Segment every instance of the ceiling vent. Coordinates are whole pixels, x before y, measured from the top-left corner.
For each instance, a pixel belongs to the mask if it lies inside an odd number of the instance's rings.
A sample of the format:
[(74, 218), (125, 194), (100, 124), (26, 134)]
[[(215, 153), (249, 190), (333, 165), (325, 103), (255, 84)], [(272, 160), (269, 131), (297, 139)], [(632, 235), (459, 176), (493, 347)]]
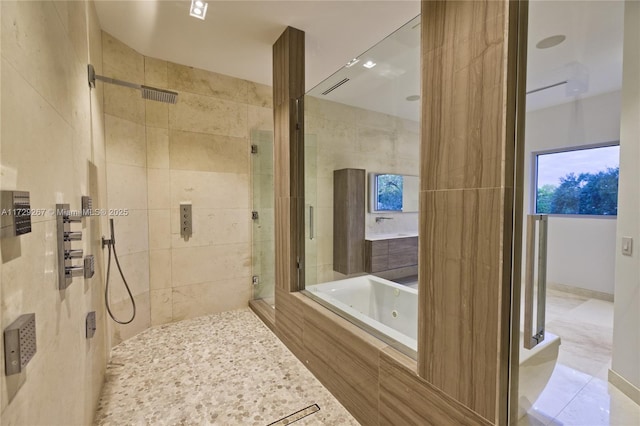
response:
[(333, 91), (339, 87), (346, 83), (351, 79), (347, 78), (344, 78), (344, 79), (335, 84), (323, 92), (322, 91), (322, 95), (326, 95)]

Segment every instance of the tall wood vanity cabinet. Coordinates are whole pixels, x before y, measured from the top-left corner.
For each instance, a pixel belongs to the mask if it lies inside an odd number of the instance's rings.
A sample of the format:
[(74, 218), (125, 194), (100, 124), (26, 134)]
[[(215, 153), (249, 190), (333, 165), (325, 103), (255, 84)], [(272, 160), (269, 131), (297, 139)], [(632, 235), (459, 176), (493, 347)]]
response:
[(352, 274), (364, 271), (365, 208), (365, 169), (342, 169), (334, 171), (333, 228), (333, 263), (335, 271), (345, 274)]

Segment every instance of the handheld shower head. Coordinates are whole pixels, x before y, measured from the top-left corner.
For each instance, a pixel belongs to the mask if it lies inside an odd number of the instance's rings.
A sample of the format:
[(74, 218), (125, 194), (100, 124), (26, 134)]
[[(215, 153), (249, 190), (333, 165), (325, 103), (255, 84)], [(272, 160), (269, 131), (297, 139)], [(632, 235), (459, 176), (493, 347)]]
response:
[(89, 63), (88, 68), (88, 80), (90, 88), (95, 88), (95, 81), (99, 80), (107, 83), (141, 90), (142, 98), (156, 101), (173, 104), (177, 103), (177, 99), (178, 93), (176, 92), (128, 82), (103, 76), (97, 75), (93, 66)]

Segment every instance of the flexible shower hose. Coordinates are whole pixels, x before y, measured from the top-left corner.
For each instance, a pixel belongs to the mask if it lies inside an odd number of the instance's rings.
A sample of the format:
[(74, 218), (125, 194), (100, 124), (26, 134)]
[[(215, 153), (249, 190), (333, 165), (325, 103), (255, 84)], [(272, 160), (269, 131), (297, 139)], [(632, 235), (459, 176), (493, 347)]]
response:
[[(114, 227), (113, 219), (110, 220), (111, 239), (105, 243), (108, 247), (108, 260), (106, 280), (105, 291), (105, 303), (108, 314), (116, 323), (124, 325), (131, 323), (134, 319), (136, 315), (136, 305), (135, 301), (120, 265), (115, 246)], [(109, 286), (110, 276), (111, 256), (112, 248), (116, 264), (122, 278), (123, 282), (131, 301), (133, 311), (130, 319), (126, 321), (121, 321), (117, 319), (110, 309), (109, 298)]]

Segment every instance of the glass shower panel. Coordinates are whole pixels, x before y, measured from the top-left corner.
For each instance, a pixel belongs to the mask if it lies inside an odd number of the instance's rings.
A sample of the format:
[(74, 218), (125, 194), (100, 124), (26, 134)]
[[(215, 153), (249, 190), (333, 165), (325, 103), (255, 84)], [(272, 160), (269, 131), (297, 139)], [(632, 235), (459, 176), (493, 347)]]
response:
[(274, 188), (273, 131), (253, 130), (251, 134), (252, 200), (252, 234), (253, 238), (252, 257), (253, 299), (261, 299), (274, 306), (275, 296), (275, 240), (274, 217)]
[(373, 47), (358, 56), (306, 94), (304, 101), (304, 127), (305, 253), (304, 258), (305, 286), (304, 293), (319, 303), (409, 355), (415, 356), (417, 329), (417, 286), (418, 214), (415, 201), (418, 197), (418, 185), (407, 184), (405, 188), (415, 193), (404, 193), (405, 185), (401, 183), (397, 195), (396, 209), (372, 210), (367, 201), (370, 191), (369, 177), (382, 174), (396, 175), (399, 182), (418, 182), (419, 165), (420, 91), (420, 19), (416, 17)]
[[(518, 377), (516, 392), (512, 393), (511, 424), (565, 424), (570, 419), (572, 424), (609, 424), (613, 406), (606, 380), (612, 354), (613, 298), (615, 275), (616, 229), (618, 202), (619, 151), (624, 141), (620, 141), (621, 98), (625, 92), (622, 73), (625, 2), (562, 2), (530, 1), (529, 5), (526, 76), (524, 119), (524, 140), (519, 148), (522, 160), (516, 167), (522, 177), (523, 205), (519, 213), (523, 243), (515, 253), (522, 252), (522, 276), (514, 278), (514, 286), (521, 286), (520, 313), (512, 318), (512, 327), (521, 333), (516, 342), (519, 363), (512, 362), (513, 377)], [(587, 381), (593, 390), (587, 396), (580, 391)]]
[(318, 228), (318, 210), (317, 159), (317, 135), (311, 134), (305, 134), (304, 166), (305, 168), (305, 243), (305, 286), (313, 285), (318, 283), (318, 243), (319, 239)]

